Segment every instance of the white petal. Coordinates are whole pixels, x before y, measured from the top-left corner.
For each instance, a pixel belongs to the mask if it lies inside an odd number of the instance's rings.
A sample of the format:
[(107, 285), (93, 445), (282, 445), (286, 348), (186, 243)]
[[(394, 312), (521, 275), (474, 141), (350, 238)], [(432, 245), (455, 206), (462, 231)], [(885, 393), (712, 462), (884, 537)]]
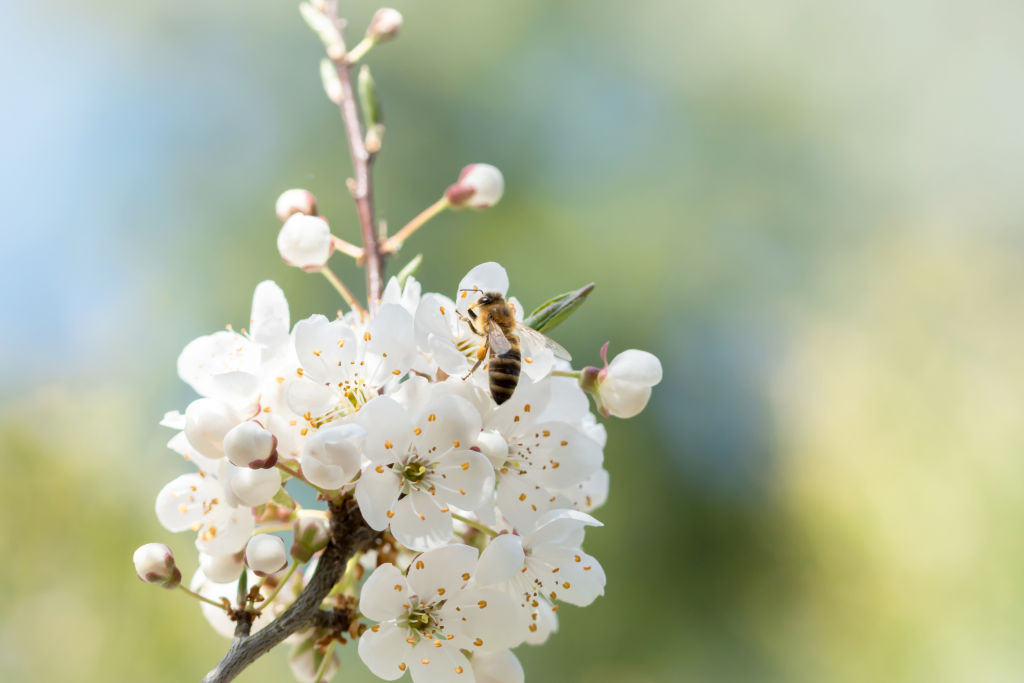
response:
[(285, 568), (288, 563), (288, 553), (284, 541), (281, 537), (271, 534), (261, 534), (251, 537), (246, 546), (245, 557), (246, 565), (259, 575), (264, 576), (275, 574)]
[(454, 626), (480, 650), (489, 651), (514, 647), (522, 642), (525, 630), (525, 616), (508, 594), (492, 589), (468, 589), (454, 596), (443, 608), (446, 614), (458, 613), (463, 621), (455, 621)]
[(315, 485), (327, 489), (336, 489), (351, 480), (359, 471), (361, 462), (360, 447), (365, 436), (365, 431), (360, 425), (348, 424), (321, 430), (312, 435), (303, 446), (300, 456), (300, 463), (304, 474)]
[(525, 675), (522, 666), (514, 653), (507, 649), (494, 652), (480, 652), (475, 654), (472, 661), (473, 669), (476, 679), (476, 683), (524, 683)]
[(441, 395), (430, 401), (413, 422), (420, 432), (414, 439), (417, 450), (421, 455), (432, 454), (436, 456), (452, 448), (469, 448), (475, 441), (481, 429), (481, 418), (472, 404), (463, 398), (452, 395)]
[[(533, 554), (532, 558), (545, 563), (546, 569), (542, 574), (546, 576), (545, 587), (549, 598), (554, 592), (558, 600), (583, 607), (592, 603), (598, 596), (603, 595), (606, 579), (603, 569), (596, 559), (576, 549), (548, 546)], [(555, 569), (559, 570), (555, 573), (551, 573)]]
[[(458, 310), (465, 313), (469, 305), (474, 302), (485, 292), (496, 292), (504, 296), (508, 293), (509, 282), (508, 275), (504, 268), (495, 262), (486, 262), (475, 267), (460, 281), (456, 298)], [(462, 290), (476, 290), (471, 292)]]
[(184, 431), (178, 433), (169, 440), (167, 444), (168, 447), (179, 454), (187, 461), (191, 462), (202, 472), (212, 473), (216, 471), (222, 459), (213, 459), (205, 457), (196, 449), (192, 446), (184, 432)]
[(380, 396), (366, 403), (358, 414), (359, 423), (367, 430), (364, 445), (364, 453), (371, 461), (382, 463), (393, 462), (405, 456), (413, 436), (413, 425), (405, 409), (390, 396)]
[(256, 469), (236, 467), (230, 463), (225, 462), (223, 472), (230, 469), (230, 473), (227, 484), (232, 492), (244, 506), (257, 506), (269, 502), (277, 492), (281, 485), (280, 471), (276, 469)]
[(530, 337), (521, 336), (522, 344), (522, 372), (535, 381), (539, 381), (549, 375), (554, 366), (555, 360), (554, 353), (546, 347), (533, 342)]
[(228, 583), (238, 579), (244, 566), (242, 559), (236, 554), (231, 554), (215, 556), (199, 552), (199, 562), (201, 570), (213, 581), (219, 583)]
[(237, 552), (244, 548), (250, 537), (255, 527), (255, 522), (250, 508), (246, 507), (231, 508), (221, 504), (212, 506), (212, 513), (206, 516), (206, 522), (199, 531), (195, 545), (200, 551), (215, 555), (225, 554)]
[(528, 614), (530, 625), (538, 628), (527, 630), (526, 643), (533, 645), (537, 645), (545, 643), (550, 635), (558, 630), (559, 625), (557, 615), (552, 606), (546, 599), (538, 599), (536, 607), (531, 606)]
[(392, 623), (385, 623), (368, 628), (358, 640), (358, 653), (361, 659), (374, 675), (385, 680), (395, 680), (403, 676), (413, 651), (412, 647), (405, 641), (409, 631), (400, 628)]
[(158, 520), (162, 526), (172, 532), (180, 532), (191, 528), (202, 520), (204, 504), (220, 495), (222, 491), (220, 484), (212, 478), (205, 478), (197, 474), (185, 474), (176, 478), (164, 486), (158, 494), (156, 500), (156, 513)]
[(365, 350), (363, 375), (371, 386), (381, 386), (391, 379), (407, 372), (412, 363), (415, 352), (412, 316), (400, 305), (386, 304), (381, 306), (364, 333)]
[(537, 418), (544, 410), (550, 395), (550, 383), (546, 381), (534, 382), (527, 377), (521, 375), (519, 383), (512, 397), (500, 406), (496, 407), (485, 422), (484, 429), (498, 430), (507, 440), (510, 436), (526, 433), (536, 422)]
[(355, 496), (359, 505), (360, 511), (366, 521), (373, 529), (381, 531), (387, 528), (390, 519), (388, 513), (393, 512), (401, 487), (401, 477), (385, 465), (376, 465), (372, 463), (363, 470), (362, 475), (356, 484)]
[(190, 443), (201, 453), (211, 459), (223, 458), (223, 439), (231, 429), (242, 421), (242, 416), (228, 404), (213, 398), (201, 398), (191, 403), (186, 410), (185, 433)]
[(603, 524), (590, 515), (577, 510), (563, 509), (549, 511), (538, 519), (534, 530), (530, 533), (525, 542), (528, 547), (535, 548), (546, 545), (571, 545), (578, 547), (582, 541), (577, 541), (579, 531), (587, 526), (603, 526)]
[(408, 611), (404, 605), (408, 604), (410, 597), (413, 593), (406, 579), (398, 569), (392, 563), (386, 563), (376, 568), (364, 583), (360, 593), (360, 611), (370, 620), (381, 622), (399, 618)]
[(243, 336), (233, 331), (220, 331), (213, 334), (197, 338), (188, 344), (178, 357), (177, 368), (179, 376), (202, 396), (210, 396), (214, 392), (213, 377), (224, 372), (239, 371), (253, 373), (259, 372), (260, 354), (259, 347)]
[(432, 641), (428, 638), (423, 638), (415, 647), (410, 661), (410, 665), (413, 683), (462, 683), (475, 681), (471, 665), (467, 658), (456, 648), (444, 641)]
[(396, 539), (411, 550), (425, 551), (440, 547), (449, 541), (453, 533), (453, 526), (450, 512), (442, 512), (436, 500), (428, 493), (421, 491), (414, 491), (395, 504), (395, 514), (391, 521), (391, 530)]
[(608, 498), (610, 479), (608, 471), (604, 469), (600, 469), (579, 483), (562, 492), (571, 502), (575, 509), (586, 512), (591, 512), (604, 505)]
[(446, 502), (464, 511), (475, 511), (484, 504), (490, 502), (495, 483), (494, 470), (489, 460), (479, 452), (464, 449), (450, 451), (442, 457), (430, 478), (430, 483), (436, 487), (439, 496)]
[(305, 415), (318, 416), (323, 415), (336, 406), (337, 402), (337, 395), (330, 389), (305, 377), (299, 379), (289, 380), (285, 389), (285, 395), (288, 408), (297, 415)]
[(475, 548), (460, 544), (451, 544), (419, 555), (410, 564), (408, 572), (408, 580), (413, 592), (419, 596), (422, 603), (431, 603), (452, 595), (462, 588), (472, 575), (477, 564), (478, 552)]
[(273, 349), (287, 341), (289, 336), (290, 320), (288, 304), (284, 294), (280, 287), (272, 281), (268, 280), (258, 284), (254, 293), (252, 305), (249, 331), (251, 339), (265, 348)]
[(648, 352), (635, 349), (629, 349), (619, 354), (612, 360), (607, 369), (608, 377), (618, 382), (623, 381), (649, 387), (660, 383), (663, 374), (661, 362), (657, 357)]
[(536, 425), (531, 431), (521, 437), (521, 441), (510, 449), (510, 459), (520, 462), (520, 467), (530, 470), (531, 474), (541, 486), (554, 490), (563, 489), (578, 483), (598, 470), (603, 462), (603, 452), (599, 445), (568, 424), (561, 422), (549, 422)]
[(167, 411), (159, 424), (163, 426), (178, 430), (183, 430), (185, 423), (185, 414), (179, 411)]
[(424, 296), (416, 312), (414, 323), (416, 340), (418, 345), (425, 350), (428, 348), (428, 337), (435, 336), (448, 339), (454, 347), (453, 330), (457, 329), (457, 320), (455, 304), (449, 299), (439, 294), (431, 293)]
[(560, 421), (575, 424), (583, 420), (589, 412), (590, 406), (588, 397), (576, 379), (564, 377), (551, 377), (549, 381), (550, 391), (550, 397), (543, 413), (539, 416), (538, 421)]
[(649, 387), (624, 382), (606, 383), (599, 388), (600, 402), (603, 408), (608, 413), (620, 418), (628, 418), (633, 417), (641, 412), (649, 401), (653, 390)]
[(511, 523), (514, 528), (522, 533), (527, 533), (534, 528), (536, 521), (542, 515), (558, 505), (558, 499), (528, 476), (513, 472), (499, 477), (497, 488), (497, 505), (503, 516)]
[(297, 323), (294, 330), (294, 343), (297, 356), (304, 370), (305, 375), (317, 382), (334, 384), (345, 381), (350, 375), (357, 353), (356, 334), (344, 320), (328, 321), (323, 315), (314, 315)]
[(475, 578), (476, 583), (482, 586), (488, 586), (506, 583), (519, 574), (524, 564), (525, 558), (522, 541), (522, 537), (511, 534), (502, 534), (492, 540), (483, 551), (480, 556)]

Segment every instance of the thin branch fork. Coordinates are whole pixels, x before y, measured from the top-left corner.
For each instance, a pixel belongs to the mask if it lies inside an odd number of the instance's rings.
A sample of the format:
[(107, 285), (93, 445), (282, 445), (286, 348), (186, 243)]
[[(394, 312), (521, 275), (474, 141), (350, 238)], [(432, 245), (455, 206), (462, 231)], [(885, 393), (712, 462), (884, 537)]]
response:
[(342, 576), (348, 561), (355, 553), (368, 548), (379, 534), (368, 526), (362, 516), (354, 499), (346, 498), (340, 504), (330, 504), (331, 539), (320, 558), (314, 575), (293, 604), (263, 629), (252, 635), (236, 637), (228, 651), (216, 667), (202, 679), (202, 683), (226, 683), (232, 680), (257, 659), (292, 634), (323, 620), (321, 604)]

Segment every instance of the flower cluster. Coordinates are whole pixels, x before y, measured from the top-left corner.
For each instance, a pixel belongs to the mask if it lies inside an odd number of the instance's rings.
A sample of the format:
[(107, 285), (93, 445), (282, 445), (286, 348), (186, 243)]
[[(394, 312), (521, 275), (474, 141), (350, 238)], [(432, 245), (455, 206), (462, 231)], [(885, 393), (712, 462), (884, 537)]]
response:
[[(256, 286), (248, 331), (223, 330), (188, 343), (178, 359), (178, 373), (200, 396), (182, 412), (169, 413), (161, 423), (177, 430), (168, 445), (196, 468), (168, 483), (156, 497), (157, 518), (168, 531), (194, 531), (201, 567), (192, 582), (219, 596), (232, 594), (246, 565), (256, 578), (282, 576), (289, 564), (284, 542), (270, 533), (327, 513), (301, 509), (282, 485), (292, 477), (316, 489), (324, 499), (353, 496), (367, 525), (391, 539), (394, 553), (371, 553), (361, 561), (375, 568), (360, 592), (360, 613), (375, 624), (359, 639), (359, 655), (375, 674), (390, 681), (409, 668), (416, 679), (461, 680), (459, 673), (494, 666), (493, 680), (515, 680), (512, 646), (543, 643), (558, 626), (557, 604), (588, 605), (604, 592), (605, 577), (599, 562), (582, 550), (585, 527), (601, 525), (591, 514), (608, 498), (609, 477), (602, 465), (606, 433), (591, 411), (577, 374), (562, 368), (549, 349), (522, 339), (522, 371), (511, 399), (498, 406), (491, 396), (487, 368), (469, 373), (486, 342), (469, 326), (467, 313), (484, 292), (508, 296), (507, 272), (495, 262), (474, 267), (449, 296), (423, 293), (416, 279), (390, 280), (374, 317), (351, 313), (330, 320), (319, 314), (291, 325), (286, 297), (272, 281)], [(619, 384), (652, 382), (642, 363), (635, 374), (615, 359), (607, 374)], [(520, 320), (522, 308), (512, 296), (508, 300)]]
[[(302, 15), (326, 46), (321, 72), (327, 96), (341, 107), (356, 172), (350, 187), (360, 207), (361, 247), (335, 236), (312, 194), (299, 188), (282, 193), (275, 208), (282, 225), (276, 243), (284, 263), (325, 277), (349, 306), (335, 316), (314, 315), (292, 323), (288, 302), (276, 283), (264, 281), (255, 287), (249, 324), (196, 338), (181, 351), (176, 370), (198, 396), (181, 411), (168, 412), (160, 424), (175, 431), (168, 444), (191, 468), (162, 487), (156, 498), (156, 517), (169, 532), (193, 532), (200, 566), (186, 584), (169, 547), (150, 542), (133, 557), (140, 580), (191, 594), (216, 633), (236, 638), (228, 674), (219, 666), (204, 680), (227, 681), (270, 646), (289, 639), (292, 670), (298, 681), (326, 681), (339, 668), (335, 646), (357, 638), (359, 657), (376, 676), (393, 681), (409, 671), (414, 682), (521, 682), (525, 676), (512, 648), (544, 643), (558, 628), (559, 605), (587, 606), (605, 592), (605, 574), (598, 560), (583, 550), (586, 528), (602, 525), (593, 515), (608, 499), (609, 475), (602, 462), (607, 432), (590, 407), (589, 392), (599, 415), (629, 417), (642, 411), (662, 373), (656, 356), (632, 349), (607, 362), (607, 344), (599, 351), (605, 367), (572, 368), (568, 352), (543, 335), (583, 303), (593, 286), (559, 295), (526, 317), (503, 267), (493, 261), (475, 266), (447, 294), (425, 293), (413, 275), (419, 256), (385, 285), (383, 264), (425, 223), (447, 209), (488, 209), (501, 200), (505, 185), (500, 170), (488, 164), (470, 164), (434, 203), (390, 237), (374, 221), (368, 160), (380, 149), (384, 128), (373, 80), (364, 64), (358, 78), (362, 119), (355, 113), (351, 67), (373, 47), (397, 37), (403, 18), (392, 8), (378, 11), (360, 43), (346, 50), (334, 4), (315, 1), (301, 5)], [(366, 267), (368, 299), (364, 308), (327, 264), (337, 252)], [(262, 628), (261, 645), (245, 649), (251, 635)]]

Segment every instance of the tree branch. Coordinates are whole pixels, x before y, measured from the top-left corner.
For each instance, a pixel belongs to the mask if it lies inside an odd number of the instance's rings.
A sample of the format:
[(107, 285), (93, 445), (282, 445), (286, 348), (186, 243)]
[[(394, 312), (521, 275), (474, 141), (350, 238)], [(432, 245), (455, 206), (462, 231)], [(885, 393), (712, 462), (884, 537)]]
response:
[(331, 539), (320, 558), (314, 575), (293, 604), (263, 629), (250, 636), (236, 638), (228, 651), (216, 667), (207, 674), (201, 683), (225, 683), (232, 680), (254, 661), (292, 634), (323, 618), (321, 614), (320, 605), (341, 578), (348, 560), (357, 552), (369, 546), (378, 535), (365, 522), (354, 499), (348, 498), (339, 503), (330, 505)]
[[(375, 312), (383, 291), (383, 278), (386, 255), (375, 225), (371, 169), (374, 156), (365, 147), (365, 136), (360, 119), (350, 71), (350, 63), (347, 57), (343, 41), (335, 50), (328, 50), (328, 55), (335, 67), (340, 85), (340, 98), (337, 102), (346, 131), (355, 180), (349, 187), (357, 208), (363, 244), (366, 273), (368, 307), (371, 313)], [(333, 1), (326, 4), (326, 14), (339, 28), (339, 35), (344, 24), (337, 16), (337, 2)]]

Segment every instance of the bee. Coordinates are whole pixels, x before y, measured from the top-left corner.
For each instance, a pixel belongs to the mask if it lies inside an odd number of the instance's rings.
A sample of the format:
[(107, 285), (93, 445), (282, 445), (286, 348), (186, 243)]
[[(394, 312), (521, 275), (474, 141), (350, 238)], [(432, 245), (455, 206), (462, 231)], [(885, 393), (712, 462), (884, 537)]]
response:
[(550, 349), (556, 357), (571, 361), (571, 355), (561, 346), (541, 333), (515, 320), (514, 307), (498, 292), (484, 292), (468, 309), (468, 318), (460, 315), (467, 323), (473, 333), (483, 338), (485, 342), (481, 348), (476, 363), (463, 379), (467, 379), (488, 358), (488, 378), (491, 395), (496, 404), (500, 405), (512, 396), (518, 383), (522, 365), (521, 342), (526, 342), (533, 347)]

